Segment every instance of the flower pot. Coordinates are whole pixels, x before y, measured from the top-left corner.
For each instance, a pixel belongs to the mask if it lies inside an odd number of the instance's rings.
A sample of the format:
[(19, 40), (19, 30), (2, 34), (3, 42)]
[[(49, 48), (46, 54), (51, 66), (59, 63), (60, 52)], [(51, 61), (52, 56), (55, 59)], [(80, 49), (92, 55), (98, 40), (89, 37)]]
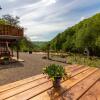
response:
[(56, 88), (60, 87), (60, 85), (61, 77), (55, 77), (53, 83), (53, 87)]

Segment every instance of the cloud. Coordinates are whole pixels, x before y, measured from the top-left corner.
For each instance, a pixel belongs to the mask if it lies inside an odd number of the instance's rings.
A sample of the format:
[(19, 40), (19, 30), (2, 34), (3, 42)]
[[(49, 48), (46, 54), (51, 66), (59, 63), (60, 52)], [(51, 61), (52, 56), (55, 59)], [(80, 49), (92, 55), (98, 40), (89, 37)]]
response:
[(81, 21), (85, 19), (85, 17), (81, 17), (80, 20)]
[(61, 0), (5, 0), (5, 2), (2, 1), (4, 0), (0, 0), (0, 3), (3, 8), (1, 12), (1, 14), (4, 14), (9, 13), (15, 16), (17, 16), (16, 15), (20, 17), (20, 25), (24, 26), (25, 28), (25, 35), (31, 39), (32, 40), (49, 40), (54, 37), (57, 33), (64, 31), (67, 27), (69, 27), (82, 20), (84, 20), (84, 18), (86, 18), (90, 16), (96, 12), (100, 12), (100, 6), (99, 8), (100, 1), (96, 0)]
[(54, 4), (55, 2), (56, 4), (56, 0), (42, 0), (43, 3), (46, 3), (47, 6), (50, 5)]
[(15, 2), (17, 0), (8, 0), (8, 2)]

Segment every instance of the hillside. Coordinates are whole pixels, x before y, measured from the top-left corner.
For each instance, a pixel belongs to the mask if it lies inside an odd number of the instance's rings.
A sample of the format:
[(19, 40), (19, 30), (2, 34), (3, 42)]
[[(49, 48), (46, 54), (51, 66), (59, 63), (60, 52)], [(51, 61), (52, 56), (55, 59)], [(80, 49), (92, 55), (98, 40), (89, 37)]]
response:
[(71, 27), (70, 27), (63, 32), (58, 34), (55, 38), (51, 40), (50, 45), (51, 43), (51, 48), (54, 50), (59, 51), (61, 50), (70, 52), (74, 52), (83, 53), (85, 48), (88, 48), (89, 52), (90, 50), (90, 55), (93, 55), (100, 56), (100, 13), (99, 13), (95, 15), (87, 19), (86, 19)]
[(42, 47), (42, 46), (46, 45), (47, 42), (39, 41), (35, 41), (32, 43), (38, 46), (38, 47)]

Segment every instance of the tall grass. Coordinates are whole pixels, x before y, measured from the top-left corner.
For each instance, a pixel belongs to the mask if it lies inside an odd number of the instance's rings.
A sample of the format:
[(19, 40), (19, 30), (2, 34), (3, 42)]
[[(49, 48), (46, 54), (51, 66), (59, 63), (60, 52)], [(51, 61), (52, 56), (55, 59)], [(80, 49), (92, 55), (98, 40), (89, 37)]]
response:
[(67, 57), (67, 63), (70, 64), (80, 64), (93, 67), (99, 67), (100, 69), (100, 58), (96, 57), (89, 57), (82, 55), (76, 54), (72, 54), (68, 56)]

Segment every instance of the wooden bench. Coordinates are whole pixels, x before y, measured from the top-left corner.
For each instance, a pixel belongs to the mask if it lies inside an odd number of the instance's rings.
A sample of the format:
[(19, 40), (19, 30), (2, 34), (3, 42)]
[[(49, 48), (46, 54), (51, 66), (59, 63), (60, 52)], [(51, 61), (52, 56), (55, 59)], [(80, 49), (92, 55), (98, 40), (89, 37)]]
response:
[(57, 89), (55, 89), (52, 87), (52, 83), (46, 76), (42, 74), (38, 75), (22, 80), (12, 83), (2, 86), (0, 86), (0, 100), (100, 100), (100, 69), (91, 67), (87, 67), (80, 65), (69, 65), (71, 66), (66, 66), (66, 70), (69, 70), (71, 73), (71, 78), (61, 82), (61, 87)]

